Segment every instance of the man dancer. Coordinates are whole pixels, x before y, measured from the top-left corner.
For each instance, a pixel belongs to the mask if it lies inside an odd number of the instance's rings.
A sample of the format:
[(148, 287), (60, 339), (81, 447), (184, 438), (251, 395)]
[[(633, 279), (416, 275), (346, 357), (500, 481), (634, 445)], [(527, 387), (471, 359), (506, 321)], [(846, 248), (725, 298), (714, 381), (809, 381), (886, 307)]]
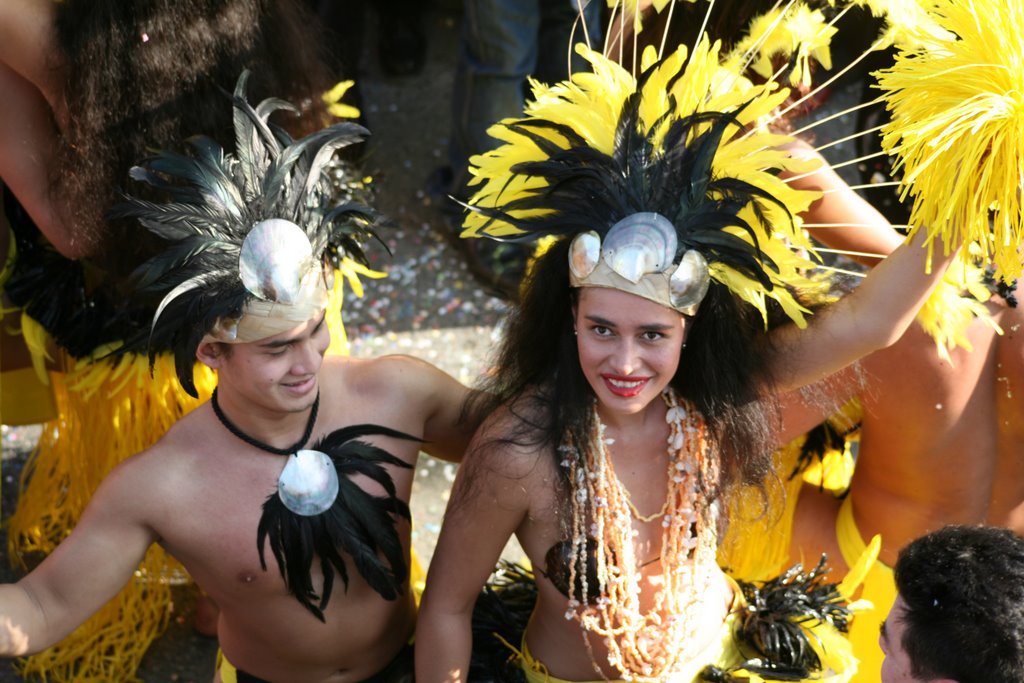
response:
[(226, 663), (214, 680), (338, 683), (400, 680), (416, 613), (408, 579), (410, 533), (407, 506), (419, 447), (446, 459), (459, 459), (473, 427), (458, 418), (466, 389), (436, 368), (410, 358), (323, 358), (330, 338), (324, 318), (332, 269), (346, 253), (359, 258), (357, 237), (369, 235), (373, 211), (353, 205), (329, 207), (323, 166), (337, 148), (363, 138), (364, 129), (343, 123), (295, 142), (267, 123), (274, 101), (251, 107), (244, 99), (244, 76), (235, 96), (236, 156), (228, 156), (208, 138), (193, 139), (191, 156), (159, 153), (131, 175), (166, 190), (174, 202), (158, 205), (131, 199), (119, 210), (169, 241), (168, 249), (139, 269), (140, 292), (162, 296), (151, 330), (150, 347), (174, 348), (180, 382), (189, 391), (194, 358), (218, 371), (218, 389), (212, 400), (181, 419), (156, 445), (119, 465), (100, 487), (72, 535), (18, 584), (0, 586), (0, 654), (17, 655), (42, 649), (64, 637), (126, 584), (149, 545), (157, 542), (173, 554), (220, 607), (218, 634)]

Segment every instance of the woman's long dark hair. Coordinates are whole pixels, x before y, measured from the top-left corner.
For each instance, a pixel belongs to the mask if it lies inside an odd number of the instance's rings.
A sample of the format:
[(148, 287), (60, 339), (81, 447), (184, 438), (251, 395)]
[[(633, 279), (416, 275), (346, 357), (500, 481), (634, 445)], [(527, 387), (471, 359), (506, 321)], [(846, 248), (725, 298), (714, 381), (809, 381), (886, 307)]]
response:
[[(573, 305), (576, 290), (570, 289), (568, 273), (569, 238), (563, 238), (538, 259), (524, 284), (522, 302), (510, 317), (493, 371), (466, 410), (486, 416), (503, 404), (515, 419), (512, 429), (481, 447), (504, 443), (547, 449), (559, 460), (557, 448), (567, 438), (578, 444), (589, 443), (594, 425), (593, 407), (594, 393), (581, 370), (573, 328)], [(721, 488), (741, 483), (762, 487), (770, 468), (777, 408), (767, 367), (771, 347), (760, 312), (738, 300), (722, 285), (712, 283), (704, 302), (692, 320), (687, 343), (681, 354), (679, 368), (671, 384), (681, 396), (696, 405), (707, 422), (711, 444), (718, 454), (722, 470)], [(708, 504), (718, 497), (719, 488), (710, 482), (705, 488)], [(568, 496), (559, 497), (565, 507), (560, 512), (563, 523), (568, 520)], [(557, 467), (566, 492), (570, 487), (565, 468)]]
[[(192, 135), (205, 134), (230, 149), (232, 140), (230, 93), (244, 67), (253, 71), (249, 93), (255, 102), (270, 95), (285, 98), (310, 110), (293, 132), (300, 135), (325, 125), (325, 109), (318, 95), (330, 86), (330, 74), (320, 54), (315, 20), (311, 20), (300, 0), (67, 0), (56, 4), (56, 37), (64, 78), (63, 95), (68, 115), (51, 181), (63, 217), (91, 246), (91, 255), (103, 258), (106, 265), (127, 269), (139, 262), (141, 231), (135, 226), (109, 226), (102, 218), (126, 184), (128, 169), (152, 150), (176, 145)], [(114, 255), (121, 264), (109, 262)]]

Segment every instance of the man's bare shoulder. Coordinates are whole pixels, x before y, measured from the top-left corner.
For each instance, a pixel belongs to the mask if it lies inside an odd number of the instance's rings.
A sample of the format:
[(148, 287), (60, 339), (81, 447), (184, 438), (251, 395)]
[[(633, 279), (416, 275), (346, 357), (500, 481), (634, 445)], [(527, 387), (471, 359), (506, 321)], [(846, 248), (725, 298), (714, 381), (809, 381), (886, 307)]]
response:
[(429, 362), (411, 356), (395, 354), (372, 358), (334, 357), (325, 360), (324, 367), (325, 378), (340, 379), (349, 392), (369, 400), (378, 400), (397, 395), (408, 396), (412, 393), (421, 395), (446, 387), (459, 386), (456, 380)]
[(169, 492), (182, 490), (181, 483), (186, 483), (197, 462), (203, 460), (204, 450), (197, 444), (207, 444), (217, 441), (210, 432), (206, 406), (202, 406), (179, 420), (154, 445), (124, 460), (115, 471), (124, 478), (147, 481), (147, 487)]

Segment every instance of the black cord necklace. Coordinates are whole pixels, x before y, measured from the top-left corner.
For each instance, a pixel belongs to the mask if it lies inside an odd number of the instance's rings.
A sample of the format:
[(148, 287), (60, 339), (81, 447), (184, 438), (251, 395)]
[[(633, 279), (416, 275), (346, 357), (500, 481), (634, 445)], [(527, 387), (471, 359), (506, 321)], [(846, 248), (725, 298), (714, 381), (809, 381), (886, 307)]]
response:
[(243, 441), (262, 450), (279, 455), (292, 455), (304, 447), (310, 438), (317, 418), (320, 397), (319, 390), (313, 404), (309, 418), (303, 435), (297, 443), (289, 448), (278, 448), (264, 443), (252, 437), (245, 433), (229, 420), (220, 408), (215, 387), (211, 399), (211, 403), (216, 416), (223, 425), (234, 435)]

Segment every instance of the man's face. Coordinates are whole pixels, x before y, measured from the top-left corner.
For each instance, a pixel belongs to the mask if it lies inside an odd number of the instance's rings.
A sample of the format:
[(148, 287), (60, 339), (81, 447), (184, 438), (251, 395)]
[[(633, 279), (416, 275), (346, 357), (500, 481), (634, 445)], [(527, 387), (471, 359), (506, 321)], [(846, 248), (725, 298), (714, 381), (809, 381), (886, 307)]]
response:
[(879, 644), (885, 656), (881, 668), (881, 677), (882, 683), (908, 683), (918, 681), (911, 673), (911, 663), (902, 645), (902, 639), (904, 631), (903, 614), (906, 606), (898, 595), (887, 617), (881, 626)]
[(302, 412), (311, 406), (318, 393), (318, 374), (331, 337), (322, 314), (290, 330), (255, 342), (235, 344), (225, 353), (220, 353), (216, 366), (222, 400), (236, 398), (244, 399), (253, 408), (262, 407), (274, 412)]
[(886, 619), (882, 624), (879, 641), (880, 646), (885, 656), (881, 669), (881, 683), (938, 683), (949, 679), (917, 678), (912, 673), (912, 668), (910, 659), (903, 647), (903, 639), (906, 629), (904, 621), (906, 605), (898, 595)]

